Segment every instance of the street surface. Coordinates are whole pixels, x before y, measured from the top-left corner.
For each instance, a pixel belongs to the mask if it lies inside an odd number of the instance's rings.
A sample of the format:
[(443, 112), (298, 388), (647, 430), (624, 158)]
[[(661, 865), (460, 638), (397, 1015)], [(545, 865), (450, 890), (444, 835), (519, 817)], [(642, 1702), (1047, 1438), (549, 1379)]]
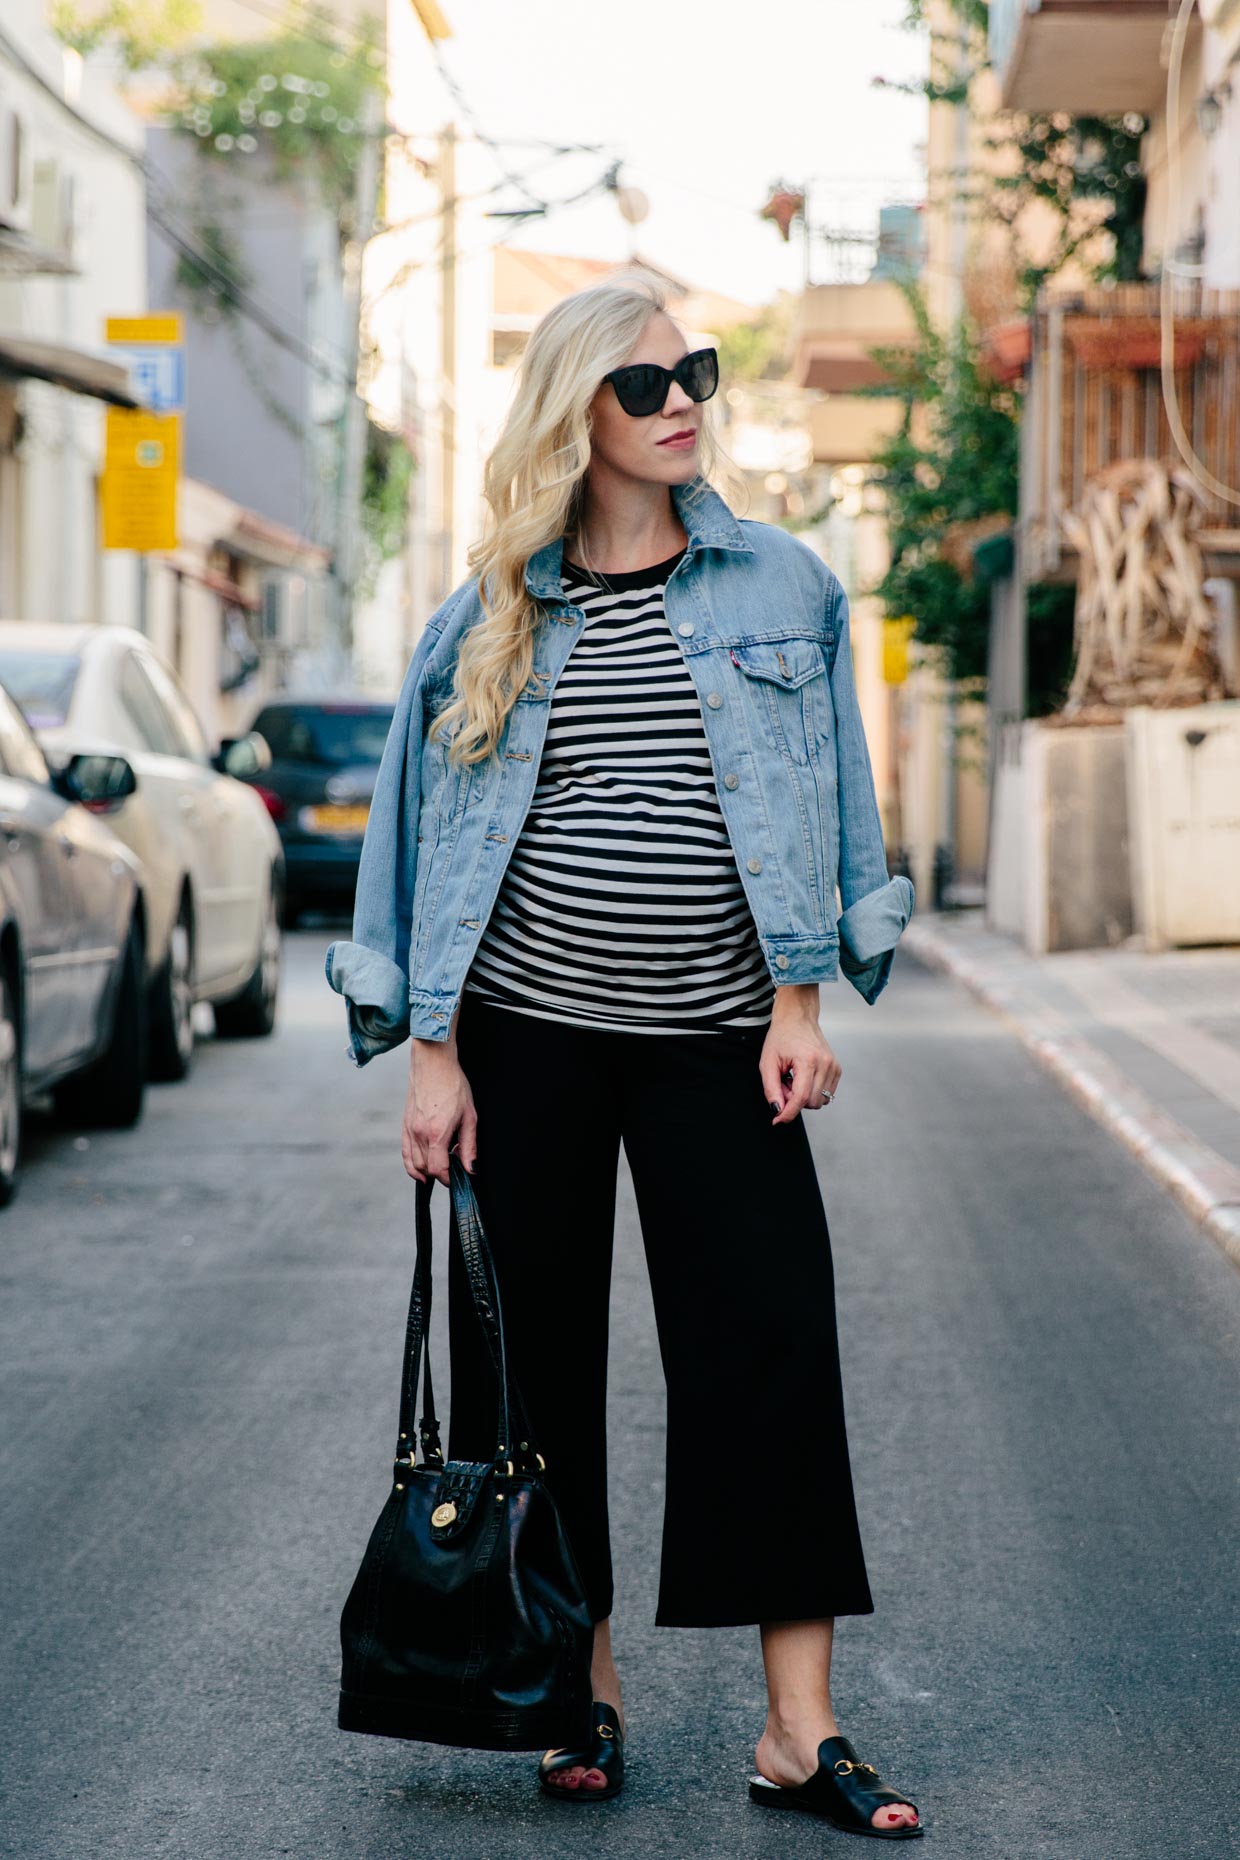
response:
[[(762, 1816), (745, 1798), (764, 1706), (757, 1631), (653, 1629), (662, 1481), (662, 1387), (632, 1196), (622, 1180), (610, 1394), (618, 1657), (627, 1692), (629, 1783), (616, 1803), (577, 1811), (536, 1794), (533, 1754), (495, 1756), (347, 1736), (334, 1729), (339, 1607), (387, 1487), (412, 1239), (412, 1197), (396, 1144), (405, 1054), (355, 1073), (343, 1059), (343, 1009), (321, 978), (325, 928), (289, 937), (281, 1027), (272, 1042), (201, 1044), (189, 1085), (156, 1088), (137, 1131), (81, 1138), (34, 1123), (21, 1197), (0, 1220), (0, 1360), (8, 1422), (0, 1433), (0, 1609), (4, 1620), (1, 1854), (27, 1860), (558, 1860), (562, 1856), (789, 1860), (854, 1851), (849, 1839), (805, 1818)], [(967, 1860), (1224, 1860), (1239, 1853), (1236, 1439), (1240, 1412), (1240, 1274), (1129, 1156), (1066, 1098), (1004, 1025), (961, 988), (900, 955), (887, 993), (869, 1010), (844, 984), (823, 988), (824, 1024), (845, 1065), (838, 1102), (810, 1119), (833, 1234), (850, 1435), (876, 1614), (841, 1622), (835, 1681), (841, 1724), (863, 1755), (920, 1803), (928, 1834), (918, 1853)], [(714, 1440), (720, 1505), (778, 1506), (758, 1467), (734, 1464), (723, 1414)], [(553, 1193), (555, 1106), (548, 1104), (545, 1181)], [(703, 1168), (736, 1168), (725, 1131)], [(436, 1239), (445, 1233), (446, 1190), (435, 1189)]]

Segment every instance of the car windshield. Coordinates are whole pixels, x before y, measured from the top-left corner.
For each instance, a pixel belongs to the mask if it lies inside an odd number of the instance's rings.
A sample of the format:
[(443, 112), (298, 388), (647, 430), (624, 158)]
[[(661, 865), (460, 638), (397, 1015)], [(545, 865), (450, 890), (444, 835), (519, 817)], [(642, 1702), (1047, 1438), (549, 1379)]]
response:
[(58, 727), (66, 721), (81, 662), (79, 658), (56, 653), (21, 650), (0, 650), (0, 680), (20, 706), (30, 726), (35, 730)]
[(377, 764), (382, 756), (392, 718), (392, 708), (313, 707), (272, 709), (259, 717), (254, 728), (267, 740), (275, 759), (343, 766), (354, 764)]

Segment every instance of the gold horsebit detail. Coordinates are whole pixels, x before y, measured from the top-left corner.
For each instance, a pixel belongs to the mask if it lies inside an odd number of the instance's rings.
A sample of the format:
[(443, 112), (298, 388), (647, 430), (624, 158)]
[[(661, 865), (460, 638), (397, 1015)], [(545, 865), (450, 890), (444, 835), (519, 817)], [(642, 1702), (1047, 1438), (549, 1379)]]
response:
[(843, 1777), (851, 1774), (855, 1769), (867, 1771), (873, 1776), (877, 1778), (878, 1772), (873, 1766), (865, 1762), (854, 1762), (844, 1759), (839, 1759), (833, 1766), (835, 1772)]

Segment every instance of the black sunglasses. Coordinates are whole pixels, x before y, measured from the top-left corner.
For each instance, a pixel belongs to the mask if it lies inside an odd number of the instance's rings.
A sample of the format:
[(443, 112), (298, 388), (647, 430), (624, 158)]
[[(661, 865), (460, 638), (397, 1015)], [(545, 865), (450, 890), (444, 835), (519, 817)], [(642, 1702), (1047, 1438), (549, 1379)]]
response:
[(602, 379), (612, 384), (621, 407), (630, 417), (648, 416), (661, 410), (674, 380), (694, 402), (704, 402), (716, 392), (719, 378), (717, 351), (713, 348), (703, 348), (684, 355), (672, 369), (651, 363), (626, 365), (612, 371)]

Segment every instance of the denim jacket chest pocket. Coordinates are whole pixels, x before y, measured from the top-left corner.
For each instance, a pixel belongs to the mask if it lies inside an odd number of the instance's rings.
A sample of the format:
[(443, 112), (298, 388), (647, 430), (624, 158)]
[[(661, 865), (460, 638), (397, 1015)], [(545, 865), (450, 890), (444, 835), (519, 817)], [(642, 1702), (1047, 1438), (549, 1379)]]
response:
[(741, 690), (748, 696), (758, 717), (762, 720), (766, 737), (780, 753), (802, 766), (817, 759), (820, 748), (830, 737), (831, 701), (821, 637), (792, 636), (733, 644), (728, 650), (731, 661), (742, 676)]

